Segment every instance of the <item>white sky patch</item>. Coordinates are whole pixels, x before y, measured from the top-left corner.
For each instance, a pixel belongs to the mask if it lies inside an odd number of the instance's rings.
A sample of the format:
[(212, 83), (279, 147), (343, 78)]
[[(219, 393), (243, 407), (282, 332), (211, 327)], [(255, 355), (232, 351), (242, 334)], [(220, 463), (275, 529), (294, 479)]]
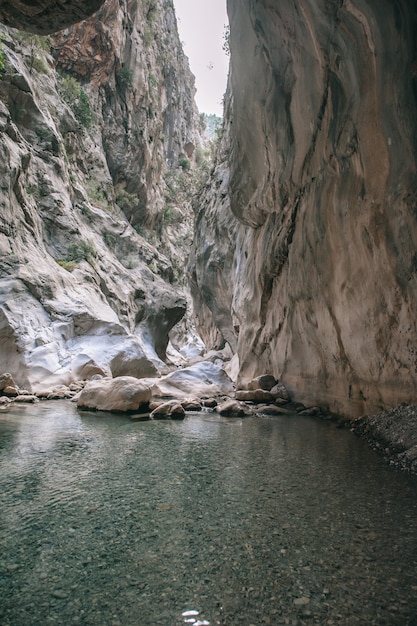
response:
[(189, 59), (191, 69), (196, 78), (196, 101), (200, 112), (222, 116), (223, 112), (222, 100), (226, 87), (229, 59), (223, 50), (224, 32), (228, 19), (226, 9), (226, 0), (174, 0), (180, 38), (183, 43), (185, 53)]

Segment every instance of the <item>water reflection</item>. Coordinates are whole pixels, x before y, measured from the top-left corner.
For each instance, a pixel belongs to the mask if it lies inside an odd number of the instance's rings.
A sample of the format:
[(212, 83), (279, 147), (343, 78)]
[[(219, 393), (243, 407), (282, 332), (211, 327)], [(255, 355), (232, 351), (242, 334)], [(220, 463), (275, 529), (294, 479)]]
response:
[[(305, 418), (226, 419), (208, 414), (194, 414), (182, 422), (132, 422), (122, 417), (78, 413), (72, 404), (57, 401), (0, 416), (1, 540), (0, 613), (2, 626), (32, 626), (51, 623), (135, 626), (183, 624), (186, 618), (231, 626), (238, 624), (324, 624), (404, 626), (414, 624), (417, 613), (416, 481), (386, 468), (361, 440), (329, 424)], [(182, 616), (188, 610), (200, 611), (198, 616)]]

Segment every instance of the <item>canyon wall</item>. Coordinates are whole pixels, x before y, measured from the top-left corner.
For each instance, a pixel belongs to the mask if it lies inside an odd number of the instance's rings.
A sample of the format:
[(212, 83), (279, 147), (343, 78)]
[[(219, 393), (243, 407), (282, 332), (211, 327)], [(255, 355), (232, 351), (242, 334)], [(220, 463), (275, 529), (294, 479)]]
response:
[(350, 417), (398, 404), (415, 402), (417, 383), (417, 255), (416, 155), (417, 151), (417, 8), (413, 0), (250, 0), (229, 0), (231, 67), (225, 125), (226, 147), (197, 216), (193, 266), (193, 292), (201, 317), (200, 331), (207, 343), (224, 340), (236, 346), (239, 382), (268, 371), (283, 381), (297, 400), (320, 405)]
[[(171, 0), (106, 1), (98, 14), (49, 38), (3, 28), (0, 60), (0, 371), (10, 372), (18, 384), (36, 391), (96, 374), (155, 376), (166, 370), (166, 351), (169, 331), (186, 312), (186, 297), (174, 271), (171, 252), (182, 258), (184, 249), (173, 250), (173, 235), (186, 229), (187, 216), (174, 206), (176, 223), (167, 219), (167, 170), (173, 178), (181, 173), (180, 162), (193, 159), (193, 152), (199, 141), (199, 115), (194, 102), (194, 79), (182, 50)], [(44, 27), (42, 11), (33, 21)]]

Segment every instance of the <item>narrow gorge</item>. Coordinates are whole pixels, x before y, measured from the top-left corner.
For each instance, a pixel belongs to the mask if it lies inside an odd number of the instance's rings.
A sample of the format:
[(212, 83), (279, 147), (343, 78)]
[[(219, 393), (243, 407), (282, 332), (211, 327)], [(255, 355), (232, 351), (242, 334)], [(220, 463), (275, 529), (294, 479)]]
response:
[[(370, 626), (417, 626), (417, 361), (417, 6), (415, 0), (228, 0), (223, 47), (231, 59), (222, 120), (197, 109), (195, 80), (178, 33), (180, 0), (0, 0), (0, 626)], [(200, 3), (215, 12), (215, 0)]]
[[(195, 207), (195, 231), (189, 271), (197, 328), (208, 350), (227, 347), (234, 356), (228, 371), (239, 387), (265, 372), (284, 382), (295, 400), (351, 417), (413, 402), (416, 377), (415, 261), (416, 151), (416, 8), (411, 1), (336, 0), (329, 2), (229, 2), (231, 67), (225, 105), (224, 131), (214, 170)], [(193, 218), (167, 206), (167, 173), (174, 176), (197, 157), (203, 129), (194, 102), (194, 82), (179, 41), (172, 2), (159, 0), (116, 3), (108, 0), (93, 17), (50, 36), (4, 30), (2, 38), (1, 115), (1, 264), (1, 370), (10, 372), (21, 386), (34, 390), (98, 374), (148, 376), (164, 373), (169, 332), (184, 314), (187, 305), (174, 268), (188, 254), (190, 231), (180, 224)], [(85, 16), (86, 3), (74, 3), (66, 18), (41, 3), (25, 10), (9, 1), (0, 15), (4, 23), (44, 34)], [(166, 220), (178, 223), (170, 234)]]

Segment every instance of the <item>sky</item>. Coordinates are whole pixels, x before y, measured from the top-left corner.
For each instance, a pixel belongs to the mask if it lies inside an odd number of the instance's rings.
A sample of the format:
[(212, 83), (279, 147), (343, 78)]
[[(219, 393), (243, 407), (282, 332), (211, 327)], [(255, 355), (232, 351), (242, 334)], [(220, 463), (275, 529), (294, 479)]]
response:
[(199, 111), (209, 114), (214, 113), (222, 117), (223, 111), (222, 100), (226, 87), (228, 67), (228, 58), (222, 49), (225, 26), (228, 22), (226, 10), (226, 0), (174, 0), (180, 38), (183, 43), (184, 50), (189, 59), (191, 70), (195, 76), (197, 89), (196, 100)]

